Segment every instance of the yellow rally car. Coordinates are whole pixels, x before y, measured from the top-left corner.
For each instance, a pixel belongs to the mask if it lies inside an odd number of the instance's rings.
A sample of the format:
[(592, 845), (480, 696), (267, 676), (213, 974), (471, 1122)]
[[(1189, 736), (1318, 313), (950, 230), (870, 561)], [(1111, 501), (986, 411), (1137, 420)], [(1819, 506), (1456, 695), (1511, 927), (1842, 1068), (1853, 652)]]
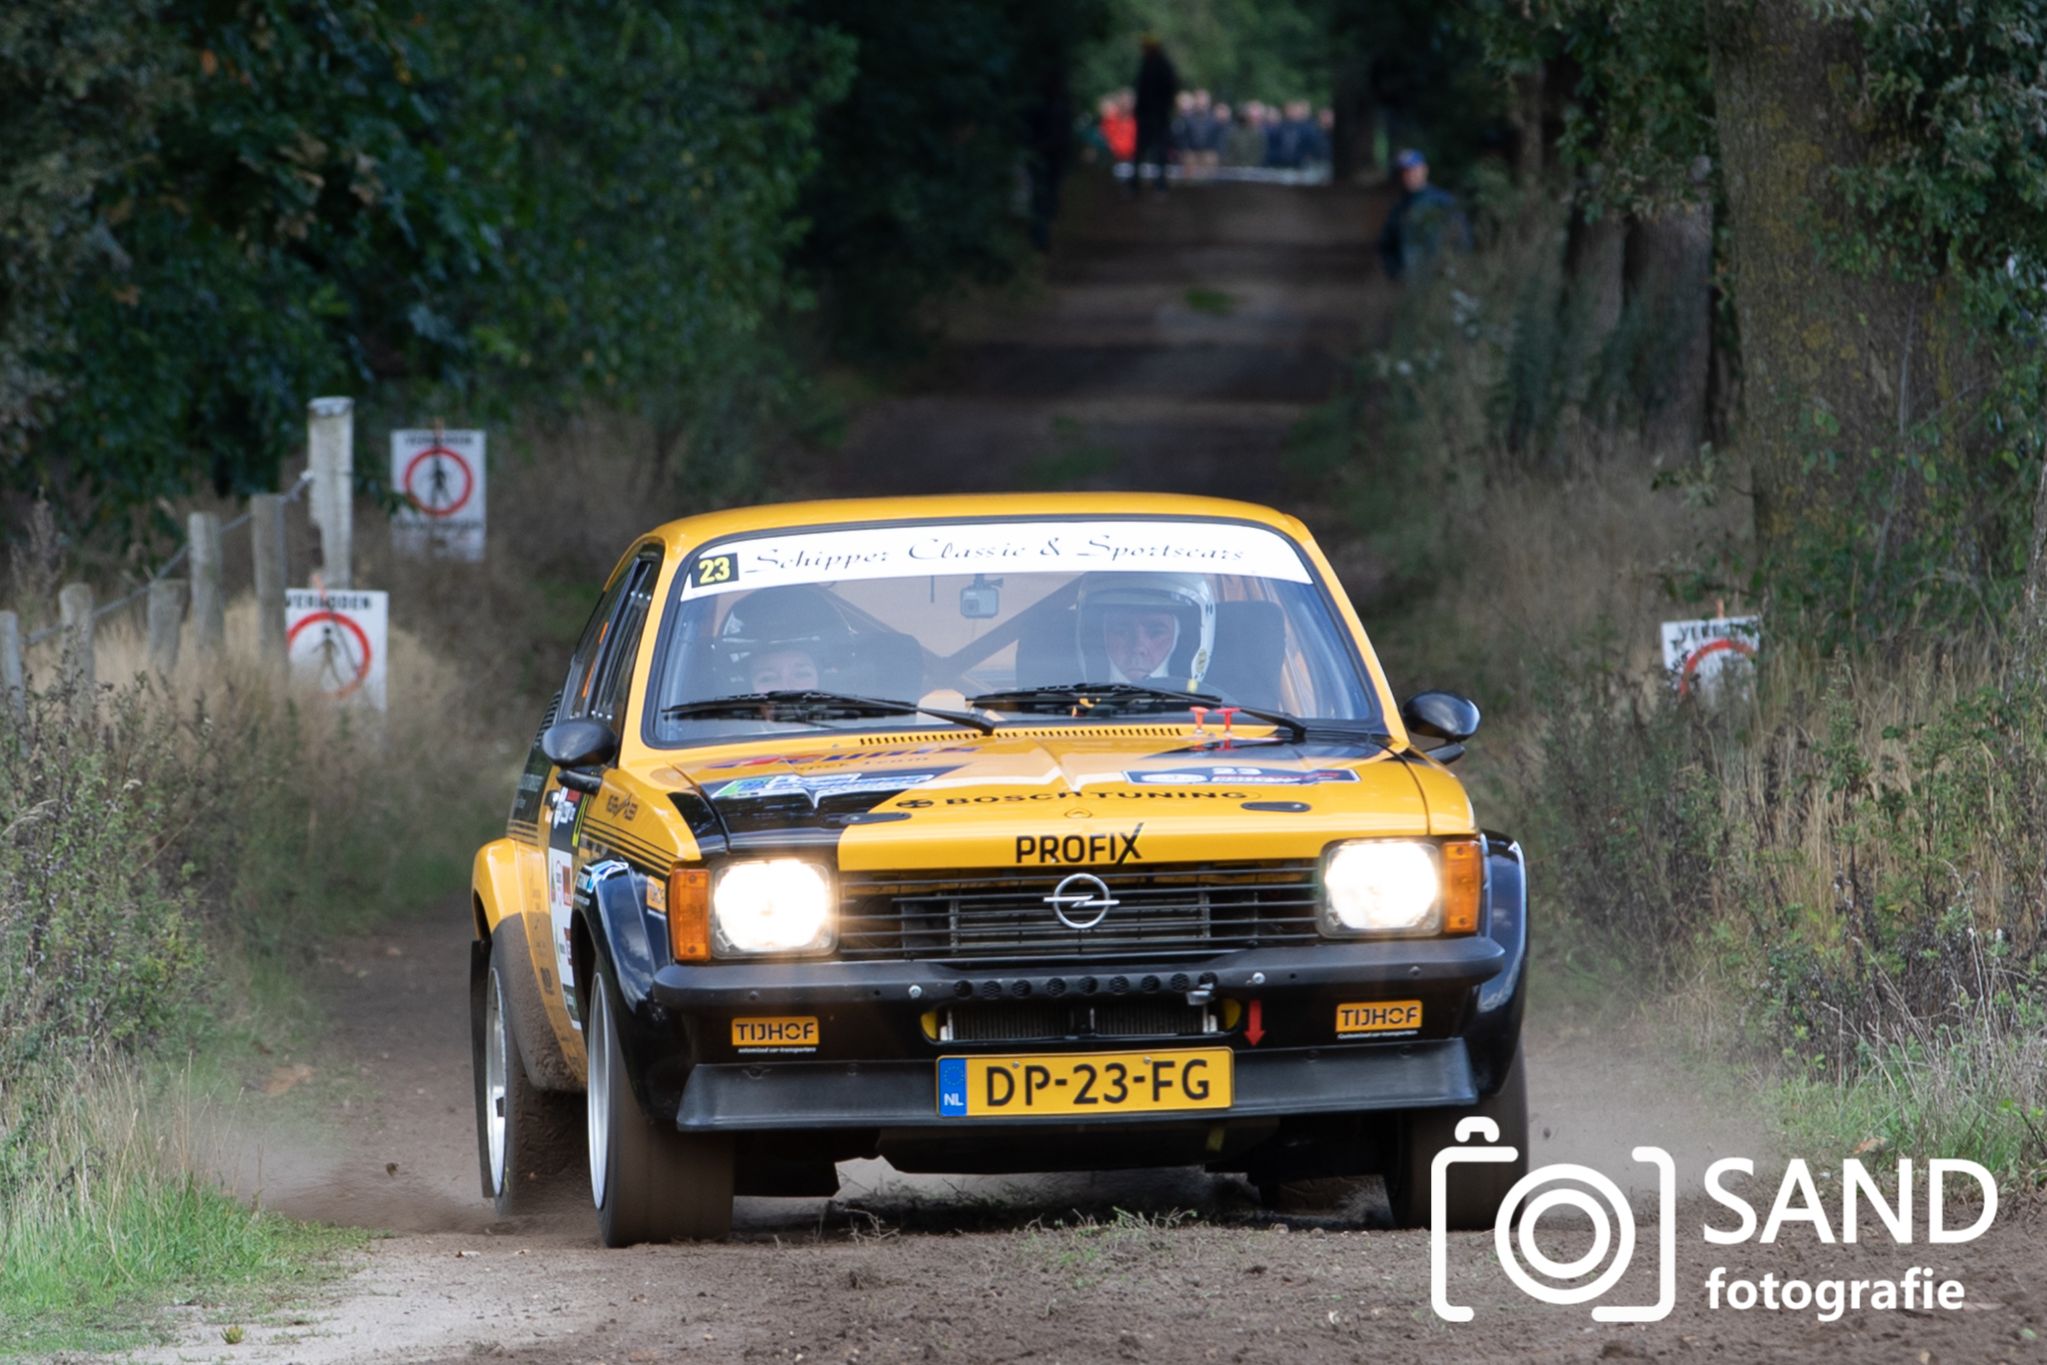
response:
[(725, 1234), (735, 1194), (829, 1195), (839, 1160), (880, 1155), (904, 1171), (987, 1172), (1199, 1164), (1256, 1182), (1383, 1172), (1396, 1221), (1429, 1223), (1431, 1160), (1466, 1115), (1490, 1117), (1514, 1158), (1460, 1166), (1442, 1195), (1450, 1226), (1485, 1226), (1526, 1161), (1525, 1069), (1517, 1063), (1527, 943), (1523, 855), (1511, 840), (1479, 830), (1465, 791), (1445, 767), (1479, 723), (1473, 704), (1442, 692), (1397, 704), (1354, 611), (1301, 523), (1259, 506), (1194, 497), (1074, 494), (839, 501), (722, 512), (669, 523), (632, 546), (611, 575), (534, 743), (506, 829), (475, 858), (472, 1005), (482, 1186), (505, 1214), (526, 1209), (583, 1154), (605, 1244)]

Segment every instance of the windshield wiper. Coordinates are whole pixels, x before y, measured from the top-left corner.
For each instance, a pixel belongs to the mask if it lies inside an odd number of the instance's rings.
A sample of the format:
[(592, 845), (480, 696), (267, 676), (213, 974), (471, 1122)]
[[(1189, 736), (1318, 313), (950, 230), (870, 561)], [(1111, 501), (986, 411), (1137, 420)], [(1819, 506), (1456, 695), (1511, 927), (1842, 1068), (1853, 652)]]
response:
[[(1025, 688), (983, 694), (970, 699), (970, 705), (991, 710), (1081, 709), (1109, 712), (1155, 707), (1220, 709), (1226, 705), (1219, 696), (1126, 683), (1094, 684), (1076, 683)], [(1295, 742), (1309, 738), (1308, 723), (1280, 710), (1234, 705), (1234, 712), (1288, 731)]]
[(996, 725), (984, 717), (967, 712), (924, 706), (914, 702), (814, 690), (778, 690), (734, 695), (676, 704), (663, 708), (660, 714), (665, 719), (758, 715), (767, 720), (790, 714), (825, 716), (928, 715), (992, 735)]

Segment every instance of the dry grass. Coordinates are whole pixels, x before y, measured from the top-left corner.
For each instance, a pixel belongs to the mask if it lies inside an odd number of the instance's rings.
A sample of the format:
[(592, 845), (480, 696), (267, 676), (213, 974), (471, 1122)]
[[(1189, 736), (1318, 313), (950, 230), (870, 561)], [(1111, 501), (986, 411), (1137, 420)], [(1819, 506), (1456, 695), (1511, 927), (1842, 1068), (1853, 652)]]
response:
[[(1660, 666), (1660, 621), (1757, 610), (1763, 602), (1679, 600), (1677, 586), (1738, 578), (1725, 567), (1751, 559), (1738, 452), (1659, 460), (1626, 428), (1587, 419), (1545, 354), (1544, 309), (1554, 313), (1553, 242), (1539, 230), (1461, 269), (1411, 305), (1391, 346), (1373, 358), (1341, 448), (1325, 437), (1316, 448), (1393, 587), (1367, 621), (1400, 687), (1466, 690), (1486, 705), (1488, 723), (1461, 769), (1488, 823), (1514, 831), (1530, 848), (1544, 974), (1578, 980), (1688, 1051), (1748, 1068), (1780, 1099), (1792, 1147), (1842, 1150), (1873, 1138), (1908, 1155), (1973, 1155), (2012, 1175), (2047, 1171), (2047, 876), (2047, 700), (1986, 637), (1967, 633), (1824, 657), (1793, 619), (1771, 618), (1755, 683), (1708, 703), (1678, 703)], [(1539, 440), (1507, 441), (1513, 413), (1547, 412)]]

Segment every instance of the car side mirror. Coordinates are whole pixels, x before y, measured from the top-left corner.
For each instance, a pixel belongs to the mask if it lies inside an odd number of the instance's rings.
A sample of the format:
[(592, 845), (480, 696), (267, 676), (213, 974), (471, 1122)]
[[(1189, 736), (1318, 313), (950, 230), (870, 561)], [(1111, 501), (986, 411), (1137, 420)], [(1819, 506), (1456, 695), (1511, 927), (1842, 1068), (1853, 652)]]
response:
[(548, 762), (560, 770), (562, 785), (590, 793), (596, 790), (599, 784), (594, 774), (583, 771), (607, 765), (618, 751), (619, 738), (608, 724), (592, 718), (578, 718), (556, 722), (542, 734), (540, 747)]
[(1472, 737), (1480, 727), (1482, 717), (1479, 707), (1469, 699), (1453, 693), (1428, 690), (1410, 697), (1402, 706), (1402, 718), (1410, 733), (1446, 740), (1446, 745), (1433, 752), (1442, 761), (1447, 762), (1462, 754), (1462, 743)]

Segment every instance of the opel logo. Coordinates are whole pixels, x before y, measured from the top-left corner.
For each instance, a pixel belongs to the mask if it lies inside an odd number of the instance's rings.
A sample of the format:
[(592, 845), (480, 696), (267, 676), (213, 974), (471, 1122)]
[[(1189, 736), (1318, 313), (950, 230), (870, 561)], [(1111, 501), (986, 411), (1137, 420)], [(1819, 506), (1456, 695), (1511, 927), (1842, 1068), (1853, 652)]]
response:
[(1110, 910), (1120, 903), (1101, 879), (1089, 873), (1075, 873), (1064, 878), (1044, 901), (1052, 906), (1059, 920), (1068, 927), (1077, 930), (1088, 930), (1098, 925)]

